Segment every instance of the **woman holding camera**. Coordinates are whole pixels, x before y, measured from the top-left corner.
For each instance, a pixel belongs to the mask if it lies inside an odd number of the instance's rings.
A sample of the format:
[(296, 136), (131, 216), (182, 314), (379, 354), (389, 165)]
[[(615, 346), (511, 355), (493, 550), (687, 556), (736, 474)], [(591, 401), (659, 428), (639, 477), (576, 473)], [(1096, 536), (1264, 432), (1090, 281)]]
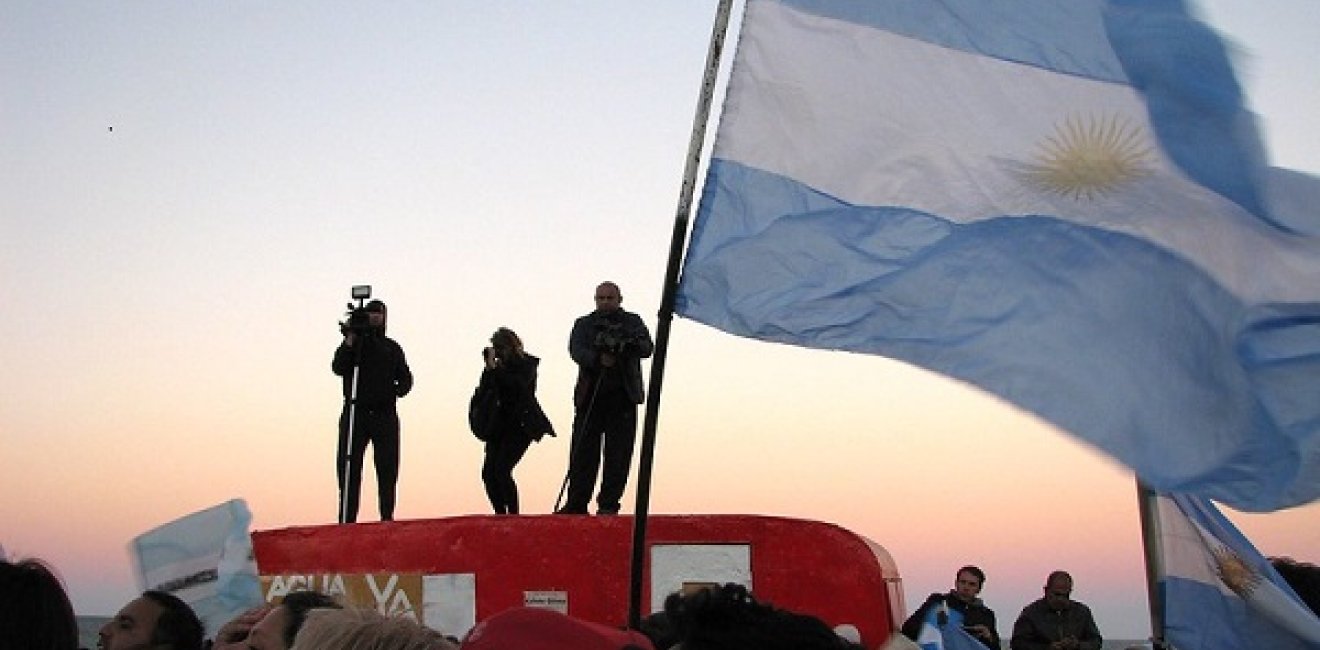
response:
[(490, 338), (491, 346), (482, 350), (485, 366), (481, 379), (482, 385), (491, 387), (499, 393), (499, 403), (485, 446), (485, 458), (482, 469), (482, 477), (486, 491), (496, 514), (519, 514), (518, 490), (512, 474), (533, 440), (539, 441), (544, 434), (555, 435), (535, 396), (538, 358), (526, 353), (517, 334), (507, 328), (499, 328)]

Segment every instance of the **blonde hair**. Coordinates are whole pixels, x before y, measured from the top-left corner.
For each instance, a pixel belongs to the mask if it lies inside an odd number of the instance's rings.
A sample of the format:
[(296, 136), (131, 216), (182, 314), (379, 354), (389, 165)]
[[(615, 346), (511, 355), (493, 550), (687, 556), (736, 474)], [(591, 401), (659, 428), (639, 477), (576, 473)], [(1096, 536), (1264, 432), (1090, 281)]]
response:
[(290, 650), (457, 650), (457, 646), (437, 631), (418, 624), (410, 618), (385, 616), (371, 609), (350, 607), (342, 609), (316, 609), (309, 612), (303, 626), (298, 633)]

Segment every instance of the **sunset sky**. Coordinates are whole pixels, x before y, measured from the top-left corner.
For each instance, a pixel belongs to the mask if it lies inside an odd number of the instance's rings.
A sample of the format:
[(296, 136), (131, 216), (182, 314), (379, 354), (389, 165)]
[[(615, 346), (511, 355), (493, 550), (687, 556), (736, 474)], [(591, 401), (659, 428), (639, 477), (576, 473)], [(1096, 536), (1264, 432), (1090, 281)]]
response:
[[(572, 320), (591, 309), (595, 284), (612, 279), (653, 331), (715, 0), (667, 2), (461, 0), (393, 3), (204, 3), (11, 0), (0, 5), (0, 278), (6, 308), (0, 322), (0, 544), (12, 555), (46, 558), (62, 573), (79, 614), (111, 614), (137, 592), (126, 543), (149, 528), (232, 498), (246, 498), (259, 530), (335, 521), (334, 441), (341, 394), (329, 366), (351, 284), (370, 284), (390, 308), (389, 334), (403, 345), (416, 378), (415, 392), (400, 402), (403, 444), (398, 518), (426, 518), (489, 511), (480, 480), (481, 446), (466, 429), (465, 408), (481, 368), (479, 352), (495, 327), (510, 326), (541, 359), (540, 400), (563, 435), (533, 446), (517, 473), (528, 514), (551, 510), (566, 467), (574, 369), (565, 349)], [(660, 413), (652, 513), (769, 513), (838, 523), (887, 547), (899, 565), (911, 605), (951, 586), (955, 567), (975, 562), (989, 574), (983, 597), (999, 614), (1003, 634), (1052, 569), (1069, 568), (1106, 637), (1139, 638), (1149, 633), (1135, 491), (1132, 473), (1062, 432), (973, 389), (888, 359), (801, 349), (740, 339), (689, 321), (675, 320)], [(1204, 12), (1236, 45), (1240, 75), (1260, 114), (1275, 164), (1320, 173), (1320, 4), (1310, 0), (1213, 1)], [(1267, 515), (1229, 514), (1263, 553), (1320, 562), (1320, 504)], [(368, 470), (360, 519), (376, 519), (375, 487)]]

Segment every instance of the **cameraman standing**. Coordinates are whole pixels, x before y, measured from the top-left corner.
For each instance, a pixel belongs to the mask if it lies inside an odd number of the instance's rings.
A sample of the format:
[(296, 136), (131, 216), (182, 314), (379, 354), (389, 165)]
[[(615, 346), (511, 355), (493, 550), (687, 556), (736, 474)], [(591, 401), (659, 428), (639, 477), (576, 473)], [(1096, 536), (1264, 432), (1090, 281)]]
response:
[[(336, 467), (340, 488), (341, 523), (354, 523), (357, 516), (363, 458), (368, 442), (373, 445), (379, 497), (380, 516), (383, 521), (393, 520), (399, 463), (400, 427), (395, 401), (409, 392), (413, 384), (413, 378), (400, 345), (386, 336), (387, 313), (385, 303), (373, 299), (364, 308), (369, 321), (363, 326), (354, 324), (344, 330), (344, 340), (335, 352), (332, 364), (333, 372), (343, 378), (344, 405), (339, 422), (339, 436)], [(346, 461), (350, 431), (350, 413), (355, 364), (358, 368), (355, 416), (351, 426), (352, 447)], [(343, 474), (347, 463), (349, 473), (346, 487)]]
[(640, 360), (651, 355), (655, 346), (641, 317), (621, 309), (621, 292), (614, 282), (603, 282), (595, 290), (595, 311), (576, 320), (570, 336), (569, 351), (579, 370), (574, 396), (575, 413), (569, 465), (567, 503), (556, 512), (563, 514), (586, 514), (603, 458), (603, 471), (597, 503), (599, 516), (618, 514), (631, 463), (635, 440), (637, 405), (643, 403), (644, 395)]

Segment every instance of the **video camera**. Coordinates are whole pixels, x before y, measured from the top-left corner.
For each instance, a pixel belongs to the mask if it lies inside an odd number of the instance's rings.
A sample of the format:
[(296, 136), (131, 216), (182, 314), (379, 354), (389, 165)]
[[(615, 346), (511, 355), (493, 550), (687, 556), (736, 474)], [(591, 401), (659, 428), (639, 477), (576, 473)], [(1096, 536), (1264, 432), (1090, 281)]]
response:
[(619, 319), (608, 316), (599, 316), (596, 321), (596, 333), (593, 342), (593, 346), (597, 351), (606, 352), (617, 355), (621, 354), (626, 348), (635, 343), (636, 336), (625, 331), (624, 325)]
[(350, 333), (361, 335), (369, 335), (375, 331), (371, 324), (370, 313), (365, 306), (365, 301), (371, 297), (371, 285), (356, 285), (351, 288), (351, 297), (358, 301), (356, 306), (351, 302), (347, 303), (346, 319), (339, 322), (340, 333), (346, 335)]

